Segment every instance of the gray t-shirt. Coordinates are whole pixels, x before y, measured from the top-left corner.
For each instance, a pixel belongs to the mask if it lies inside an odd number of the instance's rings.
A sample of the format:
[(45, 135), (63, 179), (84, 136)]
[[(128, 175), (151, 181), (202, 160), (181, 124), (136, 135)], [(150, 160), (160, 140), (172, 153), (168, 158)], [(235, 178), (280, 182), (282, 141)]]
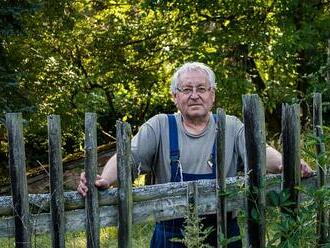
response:
[[(171, 177), (170, 170), (170, 157), (168, 119), (166, 114), (160, 114), (153, 117), (141, 126), (138, 133), (133, 137), (131, 146), (134, 162), (139, 171), (146, 172), (153, 171), (155, 178), (155, 183), (159, 184), (169, 182)], [(178, 140), (180, 152), (180, 161), (183, 173), (198, 174), (206, 174), (212, 172), (210, 160), (213, 146), (216, 135), (216, 124), (211, 114), (207, 127), (201, 134), (195, 135), (188, 133), (184, 128), (182, 122), (182, 117), (180, 113), (175, 113), (178, 130)], [(245, 160), (245, 150), (244, 127), (242, 123), (237, 117), (228, 115), (226, 117), (226, 127), (225, 140), (226, 144), (225, 155), (225, 176), (230, 177), (235, 176), (237, 172), (237, 166)]]

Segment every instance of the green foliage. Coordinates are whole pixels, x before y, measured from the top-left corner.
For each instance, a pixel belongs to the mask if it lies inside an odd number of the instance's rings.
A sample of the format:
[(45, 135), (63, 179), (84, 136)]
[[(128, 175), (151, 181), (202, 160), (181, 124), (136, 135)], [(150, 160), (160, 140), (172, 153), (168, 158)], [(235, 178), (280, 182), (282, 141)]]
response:
[[(144, 224), (137, 224), (133, 225), (133, 234), (132, 241), (133, 247), (147, 247), (150, 241), (154, 226), (153, 223), (148, 223)], [(118, 231), (117, 227), (109, 227), (100, 229), (100, 247), (118, 247)], [(66, 232), (65, 239), (65, 247), (72, 248), (84, 248), (87, 246), (86, 233), (84, 232)], [(51, 238), (50, 234), (43, 234), (39, 235), (32, 235), (32, 247), (41, 247), (46, 248), (51, 247)], [(6, 248), (14, 247), (15, 242), (14, 238), (0, 238), (0, 243), (1, 247)]]
[[(279, 192), (272, 191), (267, 194), (267, 202), (270, 207), (267, 211), (267, 216), (268, 220), (271, 224), (268, 230), (268, 242), (267, 247), (316, 247), (318, 241), (315, 237), (318, 223), (317, 222), (317, 214), (320, 209), (330, 209), (330, 191), (328, 186), (324, 186), (318, 189), (314, 187), (304, 188), (301, 187), (297, 189), (303, 197), (308, 199), (303, 204), (299, 205), (299, 209), (294, 214), (290, 208), (295, 204), (290, 201), (290, 196), (288, 190), (283, 190)], [(315, 150), (316, 145), (321, 143), (329, 145), (328, 128), (324, 128), (326, 134), (320, 139), (312, 135), (305, 136), (303, 153), (304, 157), (324, 170), (328, 170), (329, 164), (328, 150), (324, 149), (319, 155)], [(328, 243), (323, 246), (327, 247)]]
[(213, 228), (211, 227), (205, 227), (202, 223), (202, 218), (200, 218), (195, 212), (193, 206), (188, 207), (188, 208), (187, 216), (186, 214), (184, 225), (182, 232), (183, 233), (183, 237), (182, 239), (176, 238), (174, 238), (170, 241), (175, 242), (177, 242), (182, 243), (185, 247), (190, 248), (210, 248), (211, 246), (207, 244), (205, 244), (206, 239), (213, 230)]
[[(21, 72), (16, 69), (17, 55), (10, 53), (10, 36), (17, 36), (22, 37), (24, 32), (24, 26), (21, 21), (22, 14), (29, 13), (33, 10), (33, 5), (30, 4), (23, 1), (20, 3), (15, 3), (10, 1), (6, 1), (0, 5), (0, 125), (4, 123), (4, 114), (7, 112), (13, 112), (17, 111), (26, 112), (30, 112), (33, 110), (30, 102), (28, 98), (21, 89), (17, 79), (21, 76)], [(2, 134), (0, 138), (3, 138)]]
[(278, 193), (275, 191), (270, 191), (267, 195), (267, 201), (271, 207), (280, 207), (285, 208), (291, 206), (292, 206), (293, 202), (290, 202), (289, 197), (290, 199), (290, 195), (288, 191), (284, 189)]
[[(272, 191), (267, 196), (270, 207), (267, 210), (267, 217), (269, 225), (267, 236), (267, 247), (309, 247), (315, 247), (317, 243), (317, 239), (315, 237), (316, 223), (316, 214), (319, 208), (319, 203), (322, 199), (325, 209), (329, 209), (330, 205), (330, 192), (328, 188), (323, 187), (323, 188), (316, 190), (315, 188), (303, 189), (302, 193), (308, 196), (309, 200), (300, 205), (297, 214), (293, 216), (287, 208), (293, 204), (290, 202), (288, 193), (284, 191), (277, 193)], [(286, 213), (280, 212), (282, 208), (287, 209)]]
[[(329, 9), (324, 1), (221, 1), (125, 1), (62, 1), (35, 1), (23, 1), (15, 5), (8, 2), (0, 7), (0, 94), (1, 122), (5, 112), (22, 111), (28, 123), (26, 131), (27, 145), (34, 144), (33, 153), (45, 154), (43, 160), (47, 160), (45, 150), (47, 114), (59, 114), (62, 118), (62, 129), (65, 154), (80, 150), (83, 145), (83, 120), (85, 111), (97, 112), (99, 117), (99, 130), (114, 136), (115, 119), (120, 119), (130, 122), (135, 130), (147, 119), (159, 112), (175, 112), (175, 107), (170, 100), (169, 85), (170, 77), (177, 66), (187, 61), (197, 60), (208, 64), (215, 70), (218, 84), (216, 106), (224, 108), (227, 113), (241, 115), (241, 94), (258, 93), (264, 101), (271, 132), (276, 134), (279, 121), (278, 114), (282, 102), (293, 102), (310, 103), (312, 91), (322, 91), (324, 102), (330, 102), (330, 94), (325, 83), (325, 74), (329, 67), (326, 61), (326, 48), (330, 24)], [(100, 131), (99, 143), (109, 142), (109, 138)], [(30, 157), (31, 162), (37, 159)]]

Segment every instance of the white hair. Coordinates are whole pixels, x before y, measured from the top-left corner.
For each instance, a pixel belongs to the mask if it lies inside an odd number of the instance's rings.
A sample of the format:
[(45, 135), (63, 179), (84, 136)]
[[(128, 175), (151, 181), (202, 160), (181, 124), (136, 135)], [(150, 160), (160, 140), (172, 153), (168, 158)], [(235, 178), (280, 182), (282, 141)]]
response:
[(202, 63), (198, 62), (188, 62), (184, 64), (176, 70), (171, 79), (171, 87), (170, 85), (171, 91), (174, 95), (177, 91), (178, 84), (180, 83), (179, 78), (182, 74), (187, 72), (194, 71), (200, 71), (205, 72), (208, 78), (208, 81), (211, 87), (215, 89), (216, 88), (215, 75), (211, 68), (208, 66)]

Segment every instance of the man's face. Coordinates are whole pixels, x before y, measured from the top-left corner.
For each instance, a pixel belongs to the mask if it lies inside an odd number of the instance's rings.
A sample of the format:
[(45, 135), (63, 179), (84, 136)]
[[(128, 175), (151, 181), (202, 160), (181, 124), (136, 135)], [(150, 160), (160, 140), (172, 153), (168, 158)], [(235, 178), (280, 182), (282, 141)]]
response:
[(177, 107), (180, 111), (184, 117), (191, 119), (199, 119), (207, 116), (213, 105), (215, 98), (215, 93), (214, 89), (210, 87), (207, 75), (204, 71), (197, 70), (195, 71), (186, 72), (180, 75), (179, 80), (177, 93), (173, 95), (173, 99)]

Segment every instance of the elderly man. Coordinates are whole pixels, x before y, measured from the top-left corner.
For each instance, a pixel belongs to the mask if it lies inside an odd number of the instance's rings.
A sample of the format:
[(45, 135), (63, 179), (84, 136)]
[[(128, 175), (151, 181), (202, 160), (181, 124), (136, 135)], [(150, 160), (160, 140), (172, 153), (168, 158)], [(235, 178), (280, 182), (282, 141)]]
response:
[[(157, 184), (171, 182), (188, 181), (202, 179), (214, 179), (216, 175), (214, 162), (215, 154), (214, 142), (216, 133), (216, 122), (211, 112), (210, 112), (215, 100), (215, 93), (216, 85), (214, 72), (204, 64), (196, 62), (183, 64), (174, 74), (171, 81), (172, 98), (179, 112), (171, 115), (160, 114), (153, 117), (144, 124), (133, 138), (131, 147), (135, 168), (145, 172), (152, 171)], [(245, 141), (243, 124), (237, 117), (226, 115), (226, 149), (225, 173), (228, 177), (236, 175), (238, 169), (242, 169), (245, 158)], [(162, 247), (185, 247), (180, 243), (170, 242), (173, 237), (182, 238), (183, 219), (158, 222), (151, 241), (151, 248)], [(95, 186), (104, 188), (108, 187), (117, 180), (116, 156), (113, 156), (107, 163), (101, 175), (96, 178)], [(282, 160), (279, 152), (268, 146), (266, 151), (267, 161), (267, 170), (271, 172), (280, 172)], [(204, 226), (213, 226), (214, 230), (207, 239), (207, 243), (212, 246), (216, 246), (217, 239), (216, 234), (216, 215), (209, 215), (204, 218), (203, 222)], [(228, 229), (228, 237), (239, 236), (239, 230), (235, 216), (229, 213), (227, 217)], [(78, 190), (84, 197), (87, 191), (85, 175), (82, 173)], [(233, 248), (242, 246), (241, 241), (232, 242), (228, 247)], [(305, 177), (312, 171), (308, 166), (304, 165)]]

